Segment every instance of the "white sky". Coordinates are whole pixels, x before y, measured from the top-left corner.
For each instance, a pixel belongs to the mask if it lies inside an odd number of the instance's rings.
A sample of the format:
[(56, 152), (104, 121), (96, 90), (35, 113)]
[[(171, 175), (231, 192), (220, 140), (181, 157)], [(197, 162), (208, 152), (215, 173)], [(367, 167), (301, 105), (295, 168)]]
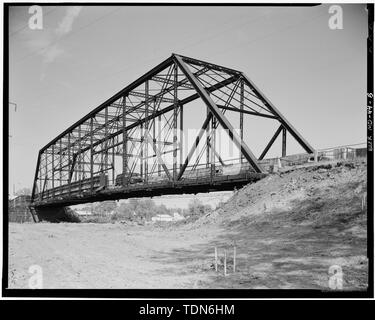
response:
[[(367, 13), (364, 5), (343, 5), (343, 30), (332, 30), (328, 28), (329, 4), (315, 7), (296, 8), (284, 7), (110, 7), (85, 6), (80, 8), (49, 6), (44, 8), (43, 30), (31, 30), (27, 27), (28, 7), (13, 7), (10, 12), (10, 78), (9, 88), (10, 100), (18, 105), (17, 113), (10, 106), (10, 155), (9, 182), (10, 190), (31, 187), (35, 170), (38, 150), (73, 123), (118, 91), (166, 58), (173, 52), (244, 71), (297, 129), (313, 147), (319, 148), (366, 142), (365, 112), (366, 108), (366, 53)], [(258, 155), (274, 132), (260, 140), (257, 136), (263, 129), (245, 118), (245, 132), (249, 147)], [(204, 120), (196, 122), (193, 114), (190, 119), (197, 129)], [(292, 145), (288, 153), (299, 152), (298, 148)]]

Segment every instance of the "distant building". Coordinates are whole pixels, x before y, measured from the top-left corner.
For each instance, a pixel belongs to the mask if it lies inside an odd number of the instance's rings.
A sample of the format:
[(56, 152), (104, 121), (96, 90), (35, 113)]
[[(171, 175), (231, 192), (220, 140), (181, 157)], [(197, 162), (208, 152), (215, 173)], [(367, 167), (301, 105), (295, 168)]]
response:
[(176, 221), (184, 220), (185, 218), (185, 217), (177, 212), (176, 211), (173, 215), (173, 220)]
[(176, 212), (172, 215), (174, 216), (167, 214), (159, 214), (151, 218), (153, 222), (159, 221), (166, 222), (173, 222), (182, 220), (186, 219), (183, 216)]
[(83, 216), (92, 215), (92, 214), (91, 210), (85, 209), (86, 208), (83, 208), (79, 209), (74, 209), (74, 210), (78, 215)]

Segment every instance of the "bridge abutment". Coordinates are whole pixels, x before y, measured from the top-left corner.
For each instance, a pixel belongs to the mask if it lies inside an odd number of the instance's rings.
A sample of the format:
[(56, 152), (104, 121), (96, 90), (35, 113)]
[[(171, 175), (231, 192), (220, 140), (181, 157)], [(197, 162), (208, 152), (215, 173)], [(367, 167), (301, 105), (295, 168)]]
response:
[(34, 211), (37, 217), (39, 222), (41, 221), (45, 221), (57, 223), (62, 222), (80, 222), (80, 221), (79, 217), (75, 215), (73, 211), (70, 207), (66, 206), (61, 206), (57, 207), (34, 207)]

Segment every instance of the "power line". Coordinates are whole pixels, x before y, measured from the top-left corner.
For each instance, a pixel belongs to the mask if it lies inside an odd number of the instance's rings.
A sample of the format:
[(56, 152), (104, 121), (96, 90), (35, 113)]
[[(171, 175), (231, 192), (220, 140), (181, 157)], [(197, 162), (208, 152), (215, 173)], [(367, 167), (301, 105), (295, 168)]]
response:
[[(253, 43), (264, 39), (270, 37), (272, 37), (276, 34), (287, 29), (292, 29), (300, 25), (304, 24), (309, 23), (324, 15), (325, 14), (319, 14), (314, 16), (310, 19), (278, 29), (263, 36), (258, 37), (250, 41), (245, 43), (217, 53), (214, 56), (220, 55), (238, 47), (247, 46)], [(92, 79), (88, 82), (92, 83), (96, 81), (110, 78), (118, 75), (126, 71), (134, 69), (136, 67), (159, 59), (159, 57), (148, 59), (144, 59), (132, 65), (103, 76), (99, 76)], [(116, 11), (116, 8), (88, 24), (84, 26), (72, 33), (63, 38), (65, 38), (74, 33), (78, 32), (87, 27), (93, 24)], [(258, 21), (258, 18), (249, 21), (243, 22), (238, 25), (230, 27), (229, 30), (235, 30), (243, 27), (248, 24), (251, 24)], [(190, 46), (194, 46), (205, 40), (212, 40), (210, 39), (215, 38), (220, 34), (215, 34), (215, 35), (198, 40), (198, 41)], [(45, 48), (40, 49), (43, 50), (51, 46), (57, 42), (63, 39), (59, 39)], [(34, 55), (40, 51), (29, 54), (28, 56)], [(43, 93), (42, 97), (46, 96)], [(264, 18), (264, 15), (260, 16)], [(191, 47), (189, 46), (183, 48)], [(227, 30), (223, 32), (227, 32)]]
[(52, 42), (47, 46), (40, 49), (22, 57), (16, 61), (14, 62), (16, 63), (21, 62), (33, 56), (43, 52), (48, 49), (50, 48), (62, 40), (64, 40), (69, 37), (76, 34), (86, 28), (96, 23), (106, 17), (116, 12), (118, 12), (118, 8), (115, 9), (110, 11), (98, 18), (85, 25), (80, 28), (76, 29), (74, 32), (70, 32), (70, 33)]
[[(13, 35), (17, 34), (25, 29), (29, 26), (27, 23), (26, 25), (10, 33), (9, 36), (15, 36)], [(48, 14), (52, 13), (52, 12), (57, 10), (57, 8), (54, 8), (43, 14), (43, 17), (47, 16)]]
[(229, 52), (240, 47), (247, 46), (248, 46), (258, 41), (264, 40), (265, 39), (269, 37), (273, 37), (274, 35), (279, 33), (288, 29), (293, 29), (301, 25), (302, 25), (313, 22), (313, 21), (326, 15), (326, 13), (322, 13), (314, 16), (310, 19), (306, 20), (304, 20), (295, 24), (289, 25), (285, 27), (278, 29), (263, 36), (257, 37), (249, 41), (239, 45), (230, 47), (229, 49), (221, 51), (214, 55), (215, 56), (221, 55), (221, 54)]

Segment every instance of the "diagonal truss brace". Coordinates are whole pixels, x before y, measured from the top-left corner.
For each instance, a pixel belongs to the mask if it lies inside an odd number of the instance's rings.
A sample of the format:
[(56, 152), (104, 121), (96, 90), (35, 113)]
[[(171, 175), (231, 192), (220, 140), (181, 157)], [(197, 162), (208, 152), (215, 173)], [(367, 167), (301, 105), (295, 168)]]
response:
[(185, 171), (185, 170), (188, 165), (190, 160), (193, 155), (195, 150), (199, 143), (209, 123), (212, 118), (212, 113), (210, 112), (207, 116), (196, 138), (195, 142), (191, 148), (180, 170), (177, 180), (180, 180)]
[(267, 145), (262, 153), (259, 158), (259, 160), (262, 160), (269, 150), (274, 142), (277, 138), (283, 129), (283, 127), (281, 124)]
[(244, 73), (240, 73), (245, 82), (259, 97), (262, 101), (268, 108), (278, 119), (285, 129), (287, 129), (290, 133), (296, 140), (304, 149), (308, 153), (314, 153), (315, 151), (314, 149), (302, 136), (291, 124), (281, 113), (272, 103), (270, 100), (265, 97), (265, 96), (255, 85)]
[(227, 118), (226, 118), (198, 80), (196, 78), (190, 70), (185, 64), (180, 56), (174, 55), (175, 60), (177, 64), (194, 87), (197, 92), (201, 98), (205, 103), (210, 110), (217, 119), (224, 129), (228, 130), (229, 136), (240, 150), (248, 162), (249, 162), (256, 172), (260, 173), (264, 171), (260, 165), (258, 164), (257, 159), (246, 144), (239, 136), (235, 131), (233, 127)]
[(150, 143), (157, 158), (158, 162), (162, 167), (166, 174), (169, 180), (173, 179), (172, 178), (169, 171), (164, 162), (160, 151), (153, 142), (153, 140), (151, 136), (150, 135), (148, 130), (146, 130), (145, 137), (145, 141), (146, 139), (147, 143)]

